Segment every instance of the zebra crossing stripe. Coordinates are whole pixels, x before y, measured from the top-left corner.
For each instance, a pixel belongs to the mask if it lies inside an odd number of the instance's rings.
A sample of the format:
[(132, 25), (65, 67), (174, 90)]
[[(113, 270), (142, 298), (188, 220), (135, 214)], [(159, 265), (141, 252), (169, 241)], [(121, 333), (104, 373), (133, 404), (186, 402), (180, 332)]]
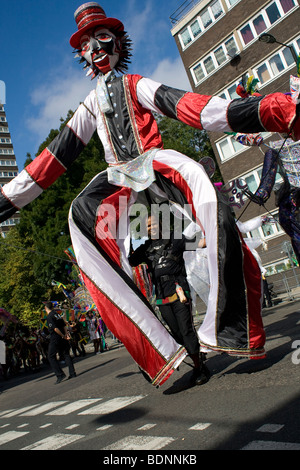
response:
[(99, 399), (84, 399), (73, 402), (59, 408), (51, 411), (46, 414), (49, 415), (53, 415), (60, 416), (69, 414), (82, 408), (86, 406), (90, 405), (99, 401), (103, 399), (101, 398), (97, 398)]
[(13, 417), (29, 410), (37, 406), (39, 406), (39, 404), (35, 404), (35, 405), (28, 406), (21, 408), (13, 410), (12, 411), (5, 414), (2, 418), (8, 418)]
[(172, 442), (176, 440), (176, 438), (169, 437), (147, 436), (135, 436), (131, 435), (112, 444), (104, 448), (103, 450), (138, 450), (136, 451), (143, 450), (149, 450), (147, 451), (155, 450), (159, 450)]
[(66, 434), (58, 433), (36, 442), (32, 444), (21, 449), (22, 450), (56, 450), (60, 448), (70, 444), (86, 436), (83, 435)]
[(9, 431), (1, 435), (0, 436), (0, 446), (25, 435), (29, 433), (28, 432), (14, 431)]
[(188, 429), (191, 430), (199, 430), (201, 431), (206, 429), (212, 424), (210, 423), (198, 423)]
[(65, 401), (56, 401), (58, 402), (53, 402), (47, 403), (38, 407), (25, 412), (26, 413), (23, 413), (19, 416), (36, 416), (36, 415), (44, 413), (49, 410), (65, 403), (67, 402)]
[(78, 414), (80, 415), (102, 415), (111, 413), (123, 408), (131, 404), (144, 398), (144, 395), (138, 395), (140, 396), (124, 397), (119, 397), (112, 399), (100, 404), (83, 411)]
[(13, 409), (9, 410), (5, 410), (0, 412), (0, 417), (2, 417), (2, 416), (7, 414), (13, 411), (16, 411)]

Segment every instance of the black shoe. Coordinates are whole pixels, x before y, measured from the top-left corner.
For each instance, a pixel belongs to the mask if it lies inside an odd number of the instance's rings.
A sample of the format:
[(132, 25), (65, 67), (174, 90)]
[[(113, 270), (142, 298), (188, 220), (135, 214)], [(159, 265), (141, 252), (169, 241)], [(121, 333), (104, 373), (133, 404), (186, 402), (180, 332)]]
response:
[(77, 377), (76, 373), (72, 373), (74, 374), (70, 374), (67, 380), (69, 380), (73, 378)]
[(66, 377), (66, 375), (64, 374), (62, 375), (58, 377), (57, 378), (57, 382), (56, 380), (55, 384), (58, 384), (62, 382)]
[(202, 366), (202, 368), (200, 369), (194, 369), (193, 371), (191, 380), (194, 385), (202, 385), (208, 382), (209, 380), (209, 373), (207, 368), (205, 367), (207, 366)]

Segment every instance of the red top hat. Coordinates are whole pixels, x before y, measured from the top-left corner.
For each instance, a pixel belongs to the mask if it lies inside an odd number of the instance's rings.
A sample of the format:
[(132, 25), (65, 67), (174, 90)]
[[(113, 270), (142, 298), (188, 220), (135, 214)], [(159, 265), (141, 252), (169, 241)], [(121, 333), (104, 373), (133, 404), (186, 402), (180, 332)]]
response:
[(74, 17), (78, 27), (78, 31), (71, 36), (70, 41), (71, 46), (76, 49), (80, 49), (80, 39), (84, 32), (88, 31), (88, 30), (100, 25), (114, 31), (116, 33), (124, 33), (124, 27), (122, 23), (118, 19), (105, 17), (106, 15), (102, 7), (98, 3), (94, 2), (83, 3), (75, 12)]

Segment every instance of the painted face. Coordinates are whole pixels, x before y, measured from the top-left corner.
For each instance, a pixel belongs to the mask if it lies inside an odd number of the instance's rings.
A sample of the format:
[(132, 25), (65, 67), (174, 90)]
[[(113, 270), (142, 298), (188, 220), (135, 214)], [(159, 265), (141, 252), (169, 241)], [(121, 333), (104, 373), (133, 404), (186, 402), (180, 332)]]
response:
[(118, 47), (118, 42), (116, 37), (110, 30), (103, 28), (97, 28), (84, 34), (81, 38), (81, 56), (91, 65), (97, 69), (102, 73), (105, 74), (112, 70), (115, 67), (119, 60), (119, 55), (120, 51)]

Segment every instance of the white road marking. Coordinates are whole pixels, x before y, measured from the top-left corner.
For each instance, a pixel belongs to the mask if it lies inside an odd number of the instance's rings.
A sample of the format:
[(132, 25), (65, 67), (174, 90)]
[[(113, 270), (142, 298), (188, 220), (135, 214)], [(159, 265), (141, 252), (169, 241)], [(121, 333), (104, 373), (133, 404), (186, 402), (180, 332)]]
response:
[(2, 417), (2, 416), (7, 414), (15, 410), (16, 409), (11, 409), (9, 410), (1, 411), (0, 413), (0, 417)]
[(140, 400), (146, 396), (141, 395), (140, 396), (124, 397), (118, 397), (107, 401), (99, 405), (97, 405), (79, 413), (79, 415), (102, 415), (111, 413), (123, 408), (135, 402)]
[(279, 442), (273, 441), (264, 441), (256, 440), (258, 441), (253, 441), (248, 444), (244, 447), (243, 446), (242, 450), (300, 450), (300, 443)]
[(212, 424), (210, 423), (198, 423), (188, 429), (191, 430), (199, 430), (201, 431), (206, 429)]
[(113, 427), (113, 425), (107, 424), (108, 425), (104, 425), (96, 429), (98, 431), (103, 431), (108, 429), (112, 427)]
[(127, 437), (116, 442), (104, 448), (103, 450), (157, 450), (161, 449), (177, 439), (169, 437), (145, 436), (127, 436)]
[(42, 429), (49, 427), (53, 425), (53, 423), (45, 423), (45, 424), (40, 426), (41, 430)]
[(84, 437), (84, 435), (68, 434), (64, 434), (58, 433), (36, 442), (32, 444), (21, 449), (22, 450), (56, 450)]
[(9, 431), (1, 435), (0, 436), (0, 445), (6, 444), (7, 443), (13, 440), (28, 434), (28, 432), (14, 431)]
[(53, 402), (47, 403), (36, 408), (30, 410), (26, 412), (21, 414), (21, 416), (36, 416), (36, 415), (44, 413), (52, 408), (58, 407), (58, 406), (63, 404), (67, 402), (65, 401), (56, 401), (58, 402)]
[(35, 404), (35, 405), (28, 406), (17, 409), (14, 410), (8, 413), (1, 417), (4, 418), (9, 418), (17, 415), (32, 409), (33, 408), (39, 406), (39, 404)]
[(151, 423), (146, 424), (137, 429), (140, 431), (145, 431), (151, 429), (157, 425), (158, 424)]
[(59, 408), (54, 410), (47, 413), (47, 415), (52, 415), (60, 416), (69, 414), (82, 408), (89, 405), (101, 400), (103, 399), (101, 398), (97, 398), (99, 399), (84, 399), (75, 401)]
[(80, 424), (75, 424), (75, 423), (71, 425), (70, 425), (65, 428), (67, 430), (71, 430), (76, 428), (80, 426)]

